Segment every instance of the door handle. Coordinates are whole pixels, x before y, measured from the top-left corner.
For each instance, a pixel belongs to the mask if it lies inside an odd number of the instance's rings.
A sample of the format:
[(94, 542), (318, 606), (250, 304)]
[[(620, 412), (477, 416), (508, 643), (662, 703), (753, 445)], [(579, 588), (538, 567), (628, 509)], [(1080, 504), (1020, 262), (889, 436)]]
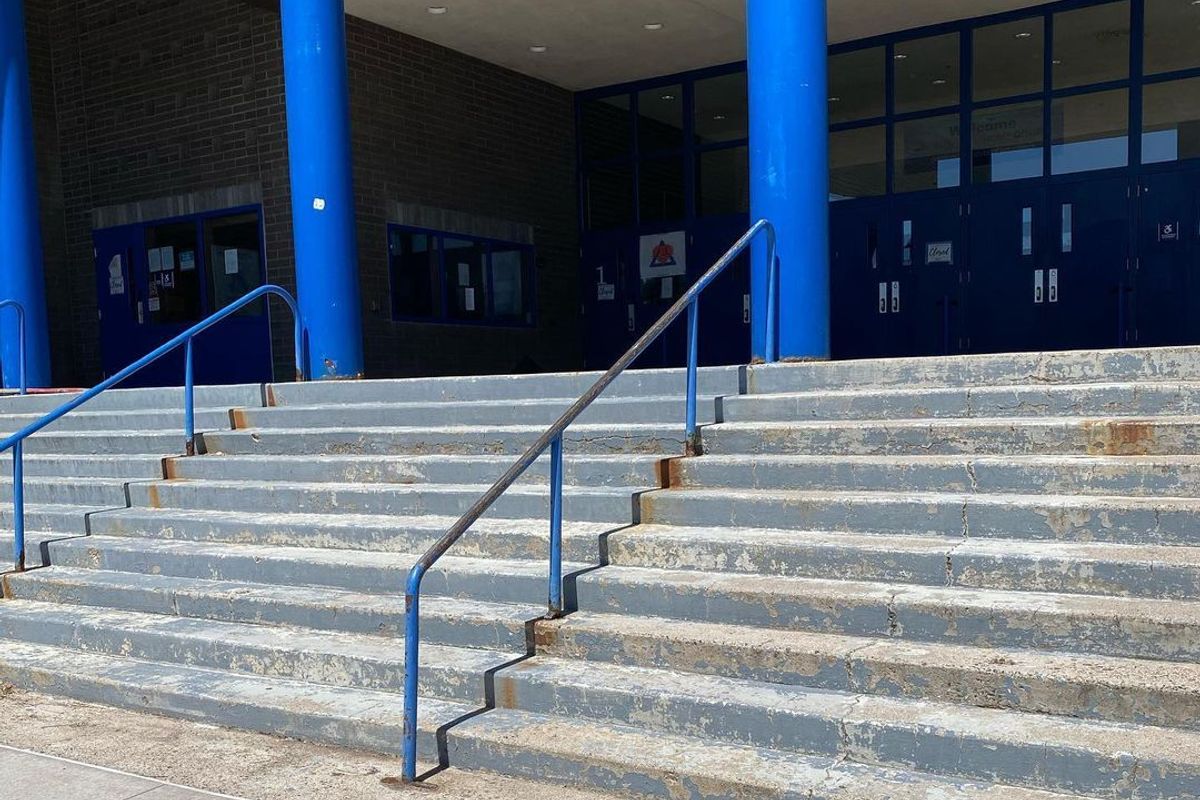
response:
[(1034, 271), (1034, 304), (1042, 304), (1044, 301), (1044, 291), (1045, 283), (1044, 279), (1045, 271), (1040, 269)]

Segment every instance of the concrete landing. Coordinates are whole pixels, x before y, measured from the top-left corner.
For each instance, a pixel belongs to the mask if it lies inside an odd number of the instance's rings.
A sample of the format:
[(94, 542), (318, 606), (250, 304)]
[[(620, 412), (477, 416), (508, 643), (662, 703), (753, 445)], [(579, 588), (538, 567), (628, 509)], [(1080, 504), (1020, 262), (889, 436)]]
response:
[(74, 800), (85, 797), (95, 800), (200, 800), (237, 799), (230, 796), (208, 793), (108, 769), (4, 746), (0, 746), (0, 784), (23, 800)]

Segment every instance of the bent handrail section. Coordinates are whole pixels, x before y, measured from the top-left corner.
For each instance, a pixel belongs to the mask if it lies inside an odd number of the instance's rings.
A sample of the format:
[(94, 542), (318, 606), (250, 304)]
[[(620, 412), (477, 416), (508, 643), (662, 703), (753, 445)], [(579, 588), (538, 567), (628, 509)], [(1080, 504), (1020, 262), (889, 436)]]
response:
[(9, 299), (0, 301), (0, 310), (7, 308), (12, 308), (17, 312), (18, 322), (18, 329), (19, 375), (19, 391), (21, 395), (26, 395), (28, 390), (27, 379), (27, 348), (26, 315), (24, 306), (16, 300)]
[(606, 372), (545, 431), (495, 483), (424, 554), (408, 575), (405, 594), (405, 630), (403, 780), (409, 783), (416, 781), (419, 648), (419, 606), (421, 583), (426, 573), (507, 490), (550, 448), (551, 455), (550, 552), (548, 618), (563, 614), (561, 525), (562, 521), (563, 437), (565, 431), (684, 311), (688, 311), (688, 360), (686, 394), (686, 453), (700, 454), (700, 442), (696, 420), (698, 372), (698, 298), (761, 234), (766, 236), (768, 255), (768, 281), (766, 327), (766, 362), (778, 361), (777, 324), (778, 292), (778, 266), (776, 254), (776, 232), (772, 223), (765, 219), (757, 222)]
[(28, 438), (181, 346), (185, 347), (185, 450), (189, 456), (195, 453), (193, 359), (192, 341), (195, 337), (268, 294), (277, 296), (287, 304), (294, 318), (296, 377), (300, 382), (307, 379), (303, 356), (304, 346), (302, 322), (296, 301), (288, 291), (278, 286), (268, 284), (255, 289), (152, 351), (100, 383), (0, 441), (0, 452), (13, 449), (14, 555), (15, 571), (22, 572), (25, 568), (24, 508), (23, 495), (23, 443)]

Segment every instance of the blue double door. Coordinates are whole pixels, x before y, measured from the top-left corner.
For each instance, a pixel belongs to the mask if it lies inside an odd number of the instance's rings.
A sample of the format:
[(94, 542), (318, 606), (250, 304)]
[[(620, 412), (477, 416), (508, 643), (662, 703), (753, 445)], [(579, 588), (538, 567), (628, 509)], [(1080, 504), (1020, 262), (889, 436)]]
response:
[[(1120, 347), (1133, 343), (1137, 316), (1155, 316), (1169, 290), (1137, 285), (1135, 246), (1136, 195), (1127, 177), (977, 187), (969, 196), (956, 192), (834, 204), (832, 215), (833, 344), (836, 358), (914, 356)], [(1183, 268), (1177, 268), (1171, 280), (1182, 280)]]
[[(581, 275), (586, 368), (600, 371), (613, 365), (746, 231), (750, 222), (744, 214), (706, 219), (694, 226), (668, 230), (590, 232), (583, 236)], [(740, 256), (700, 297), (699, 361), (703, 366), (746, 363), (750, 356), (749, 255)], [(687, 320), (684, 314), (634, 363), (635, 368), (677, 367), (686, 364)], [(683, 262), (681, 274), (661, 277), (647, 273), (644, 240), (678, 242), (681, 236), (685, 252), (675, 254)]]
[[(261, 215), (257, 207), (94, 230), (93, 237), (104, 376), (112, 375), (265, 282)], [(198, 336), (194, 341), (194, 368), (197, 382), (209, 384), (251, 383), (271, 380), (271, 350), (267, 304), (265, 298)], [(184, 379), (184, 353), (181, 347), (125, 381), (124, 386), (180, 386)]]

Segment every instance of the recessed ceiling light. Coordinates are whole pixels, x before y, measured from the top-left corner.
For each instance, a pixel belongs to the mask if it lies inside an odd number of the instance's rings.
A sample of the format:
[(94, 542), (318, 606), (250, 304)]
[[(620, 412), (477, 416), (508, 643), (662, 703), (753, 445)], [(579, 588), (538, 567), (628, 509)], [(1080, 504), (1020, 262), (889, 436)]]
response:
[[(1052, 64), (1057, 66), (1063, 64), (1063, 63), (1062, 59), (1052, 59)], [(1197, 1), (1200, 2), (1200, 0)]]
[(833, 103), (840, 102), (841, 98), (837, 96), (832, 96), (828, 98), (828, 102)]
[(658, 31), (663, 29), (664, 25), (660, 22), (653, 22), (651, 23), (647, 23), (643, 25), (644, 29), (648, 31)]
[(428, 6), (428, 12), (433, 15), (441, 15), (445, 14), (448, 10), (446, 6)]
[(529, 47), (530, 52), (537, 54), (545, 53), (549, 48), (545, 45), (533, 45)]
[(1030, 32), (1020, 32), (1016, 34), (1015, 33), (1014, 38), (1019, 39), (1027, 39), (1032, 38), (1033, 34)]
[(661, 95), (661, 99), (664, 101), (670, 102), (676, 99), (675, 95), (669, 93)]
[(726, 115), (718, 113), (713, 115), (713, 121), (723, 121), (727, 119)]
[(947, 84), (947, 79), (938, 79), (932, 80), (932, 85), (938, 86), (942, 86)]

